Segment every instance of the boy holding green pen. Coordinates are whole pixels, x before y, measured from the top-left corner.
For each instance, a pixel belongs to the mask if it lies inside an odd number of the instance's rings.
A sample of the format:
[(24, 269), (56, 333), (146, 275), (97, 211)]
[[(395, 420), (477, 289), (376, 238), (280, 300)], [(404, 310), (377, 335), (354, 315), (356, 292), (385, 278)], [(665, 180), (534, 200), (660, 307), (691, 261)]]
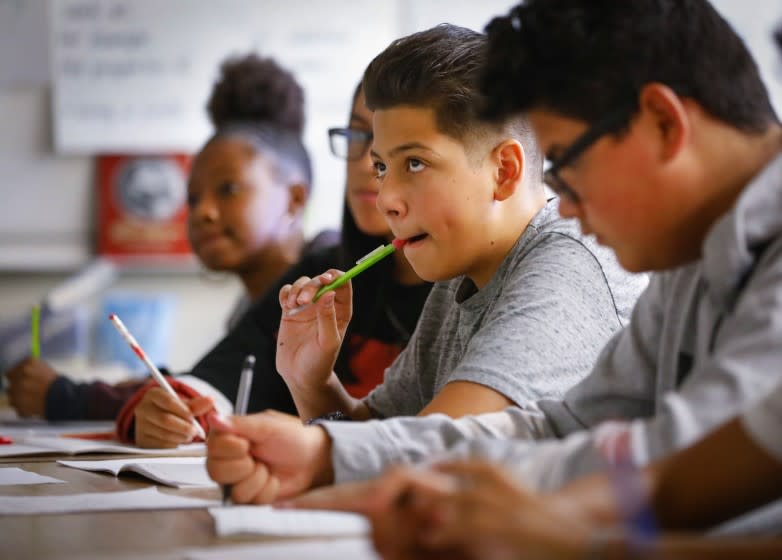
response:
[(395, 250), (400, 249), (404, 246), (405, 242), (401, 240), (395, 239), (387, 245), (381, 245), (357, 261), (356, 265), (330, 283), (321, 286), (317, 291), (309, 304), (294, 308), (288, 310), (287, 315), (290, 317), (302, 311), (317, 302), (319, 298), (329, 291), (336, 289), (350, 281), (351, 279), (393, 253)]
[(384, 382), (362, 401), (350, 396), (332, 371), (351, 313), (350, 283), (324, 293), (313, 306), (307, 306), (322, 286), (336, 280), (340, 273), (334, 269), (314, 279), (304, 277), (280, 291), (283, 318), (278, 336), (277, 369), (289, 387), (300, 416), (306, 420), (338, 411), (354, 419), (436, 413), (458, 416), (495, 410), (561, 394), (585, 375), (603, 343), (624, 324), (646, 279), (622, 272), (611, 254), (580, 234), (575, 223), (559, 219), (556, 200), (547, 201), (541, 182), (543, 158), (523, 117), (514, 117), (497, 126), (480, 123), (475, 109), (480, 102), (475, 80), (484, 57), (485, 35), (446, 24), (396, 41), (370, 64), (364, 78), (365, 96), (374, 113), (372, 154), (379, 186), (377, 204), (418, 276), (435, 283), (409, 346), (386, 372)]

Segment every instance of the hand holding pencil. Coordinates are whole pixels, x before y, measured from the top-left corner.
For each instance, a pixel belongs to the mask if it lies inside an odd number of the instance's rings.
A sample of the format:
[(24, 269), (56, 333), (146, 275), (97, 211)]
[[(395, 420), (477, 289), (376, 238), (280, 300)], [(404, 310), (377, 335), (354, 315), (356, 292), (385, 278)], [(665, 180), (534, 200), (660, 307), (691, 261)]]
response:
[(207, 397), (196, 397), (185, 403), (172, 388), (158, 369), (151, 361), (132, 335), (118, 317), (112, 314), (109, 318), (134, 352), (145, 365), (159, 386), (148, 391), (136, 409), (136, 443), (143, 447), (172, 447), (192, 440), (195, 435), (206, 438), (206, 433), (194, 417), (205, 413), (213, 408), (213, 402)]
[(343, 272), (332, 269), (314, 278), (303, 277), (281, 289), (279, 296), (282, 312), (282, 318), (277, 337), (276, 368), (293, 392), (316, 390), (329, 378), (352, 315), (352, 287), (349, 281), (322, 296), (315, 305), (308, 305), (298, 313), (291, 315), (287, 311), (310, 303), (316, 292), (323, 286), (342, 276)]
[(279, 299), (282, 310), (282, 318), (277, 340), (276, 367), (295, 395), (318, 390), (329, 380), (352, 314), (352, 290), (350, 279), (365, 271), (404, 246), (403, 240), (395, 240), (391, 243), (379, 247), (357, 261), (356, 265), (345, 273), (332, 269), (314, 278), (302, 277), (292, 284), (284, 286), (280, 291)]

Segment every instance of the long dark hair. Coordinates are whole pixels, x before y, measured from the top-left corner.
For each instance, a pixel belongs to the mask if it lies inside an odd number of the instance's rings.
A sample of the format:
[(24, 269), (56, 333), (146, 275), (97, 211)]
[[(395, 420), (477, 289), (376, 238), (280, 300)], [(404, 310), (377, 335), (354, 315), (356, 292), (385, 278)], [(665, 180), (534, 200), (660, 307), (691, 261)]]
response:
[[(348, 205), (346, 192), (343, 203), (343, 209), (341, 227), (340, 258), (340, 267), (352, 267), (357, 260), (380, 245), (389, 243), (385, 236), (370, 235), (360, 230), (355, 221)], [(393, 273), (393, 259), (386, 259), (364, 272), (363, 276), (377, 277), (381, 276), (386, 277)], [(362, 90), (362, 83), (360, 82), (354, 91), (351, 103), (351, 108), (354, 106)]]
[[(360, 345), (351, 346), (351, 333), (360, 328), (362, 332), (372, 332), (374, 324), (383, 316), (383, 307), (388, 286), (393, 280), (395, 263), (393, 258), (386, 258), (364, 272), (354, 280), (353, 302), (354, 316), (347, 329), (343, 348), (338, 357), (335, 367), (342, 381), (348, 383), (357, 381), (350, 371), (349, 361), (360, 349)], [(359, 229), (348, 206), (346, 194), (343, 204), (339, 258), (341, 270), (346, 270), (354, 265), (357, 260), (379, 246), (389, 243), (387, 237), (368, 234)], [(362, 86), (360, 82), (354, 92), (351, 105), (352, 108), (362, 90)], [(360, 314), (355, 312), (360, 309)]]

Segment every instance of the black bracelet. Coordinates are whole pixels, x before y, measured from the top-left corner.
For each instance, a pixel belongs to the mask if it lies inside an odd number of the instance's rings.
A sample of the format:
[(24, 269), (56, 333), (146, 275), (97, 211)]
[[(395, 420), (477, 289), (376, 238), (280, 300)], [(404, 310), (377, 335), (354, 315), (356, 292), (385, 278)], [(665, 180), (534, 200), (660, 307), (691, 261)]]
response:
[(353, 419), (351, 417), (341, 411), (334, 411), (323, 415), (306, 420), (304, 425), (311, 425), (318, 422), (323, 421), (350, 421)]

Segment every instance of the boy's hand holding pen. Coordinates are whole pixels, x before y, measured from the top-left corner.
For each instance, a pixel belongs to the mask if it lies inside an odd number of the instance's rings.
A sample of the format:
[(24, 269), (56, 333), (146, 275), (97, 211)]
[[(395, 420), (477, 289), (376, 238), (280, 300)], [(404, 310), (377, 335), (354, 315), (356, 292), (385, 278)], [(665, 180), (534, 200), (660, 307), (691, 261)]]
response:
[[(254, 372), (255, 358), (253, 355), (248, 355), (245, 359), (241, 373), (235, 405), (234, 412), (238, 417), (246, 414), (252, 382)], [(223, 505), (227, 505), (230, 500), (233, 485), (227, 484), (222, 487), (222, 501)]]
[[(406, 244), (404, 240), (395, 239), (387, 245), (378, 247), (357, 261), (356, 265), (343, 274), (339, 274), (332, 280), (330, 271), (317, 278), (321, 280), (313, 296), (309, 299), (307, 291), (297, 294), (296, 300), (289, 298), (289, 306), (285, 314), (289, 317), (293, 316), (313, 305), (323, 296), (329, 292), (337, 289), (348, 282), (353, 278), (393, 253), (396, 249), (400, 249)], [(300, 281), (307, 278), (303, 277)]]
[[(294, 394), (318, 390), (329, 379), (352, 315), (352, 287), (350, 282), (345, 282), (335, 289), (329, 291), (313, 305), (312, 301), (315, 293), (325, 285), (343, 276), (342, 272), (332, 269), (312, 279), (303, 277), (281, 289), (279, 298), (282, 309), (282, 318), (277, 336), (276, 365), (278, 371)], [(291, 309), (300, 309), (297, 313), (289, 315)]]

